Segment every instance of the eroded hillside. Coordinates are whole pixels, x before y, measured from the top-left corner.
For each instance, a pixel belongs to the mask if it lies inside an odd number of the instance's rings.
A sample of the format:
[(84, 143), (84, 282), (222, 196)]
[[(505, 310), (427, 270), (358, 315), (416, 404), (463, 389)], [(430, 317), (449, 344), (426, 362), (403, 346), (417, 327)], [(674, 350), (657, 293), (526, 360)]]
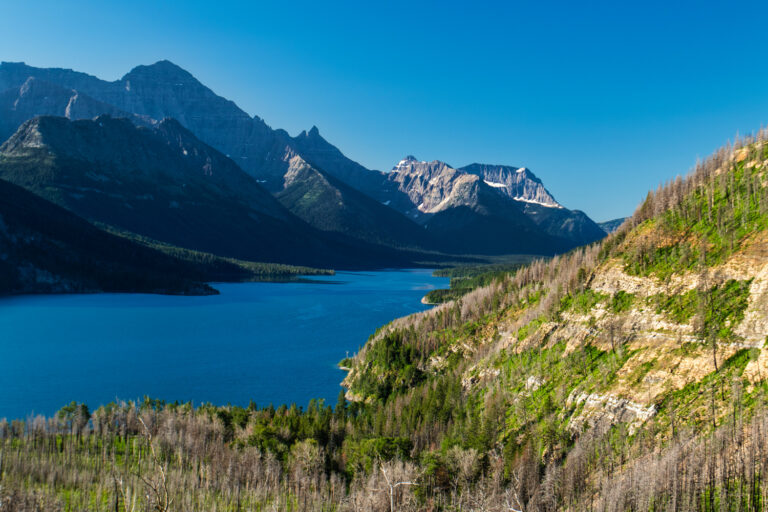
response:
[[(768, 266), (768, 147), (763, 136), (721, 150), (685, 179), (678, 179), (650, 194), (632, 218), (604, 242), (550, 260), (536, 262), (505, 279), (425, 313), (398, 320), (379, 330), (360, 353), (345, 381), (350, 399), (390, 405), (394, 414), (417, 407), (429, 389), (461, 383), (460, 411), (452, 412), (446, 428), (430, 432), (429, 418), (413, 419), (398, 434), (414, 431), (425, 449), (458, 436), (464, 444), (502, 452), (509, 471), (521, 468), (521, 458), (533, 457), (539, 466), (526, 488), (540, 491), (550, 467), (564, 472), (583, 439), (621, 439), (623, 457), (633, 458), (672, 449), (681, 430), (699, 439), (730, 421), (742, 421), (762, 410), (768, 374)], [(620, 475), (586, 485), (599, 494)], [(644, 493), (669, 498), (670, 489), (642, 489)], [(518, 503), (541, 506), (535, 493)], [(606, 469), (593, 460), (587, 475)]]

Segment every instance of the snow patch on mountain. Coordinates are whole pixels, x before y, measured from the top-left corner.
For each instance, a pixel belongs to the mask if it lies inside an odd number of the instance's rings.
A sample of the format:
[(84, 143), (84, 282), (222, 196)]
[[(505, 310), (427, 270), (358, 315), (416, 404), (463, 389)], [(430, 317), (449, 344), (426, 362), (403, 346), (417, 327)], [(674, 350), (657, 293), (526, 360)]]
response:
[(539, 201), (531, 199), (526, 198), (521, 196), (517, 196), (512, 198), (516, 201), (524, 202), (533, 204), (537, 204), (546, 207), (550, 208), (563, 209), (564, 207), (559, 204), (553, 204), (549, 202)]

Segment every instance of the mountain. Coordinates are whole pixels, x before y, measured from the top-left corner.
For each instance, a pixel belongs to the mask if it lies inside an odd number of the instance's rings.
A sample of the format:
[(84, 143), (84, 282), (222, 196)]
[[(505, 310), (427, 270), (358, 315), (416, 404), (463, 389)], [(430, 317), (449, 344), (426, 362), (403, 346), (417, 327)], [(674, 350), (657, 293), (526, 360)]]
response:
[(60, 116), (73, 119), (92, 118), (105, 114), (120, 117), (133, 118), (134, 122), (141, 123), (142, 119), (119, 109), (111, 105), (101, 102), (74, 90), (65, 88), (30, 76), (20, 87), (3, 90), (0, 94), (0, 141), (5, 141), (26, 121), (40, 115)]
[[(174, 118), (198, 138), (226, 155), (273, 194), (281, 194), (285, 186), (286, 174), (291, 172), (291, 159), (296, 155), (312, 167), (376, 201), (407, 215), (411, 220), (421, 221), (420, 201), (413, 202), (413, 193), (397, 174), (369, 170), (348, 158), (337, 148), (324, 139), (316, 126), (293, 137), (283, 130), (270, 128), (260, 117), (251, 117), (234, 103), (217, 95), (188, 72), (169, 61), (160, 61), (151, 65), (136, 67), (119, 80), (108, 82), (86, 74), (64, 69), (31, 67), (21, 63), (0, 63), (0, 137), (9, 136), (20, 123), (37, 115), (61, 115), (73, 119), (89, 119), (103, 113), (130, 119), (139, 126), (153, 126), (168, 118)], [(521, 209), (537, 227), (537, 240), (509, 240), (510, 236), (529, 236), (530, 228), (522, 229), (516, 214), (490, 215), (490, 224), (483, 224), (471, 205), (467, 211), (462, 202), (458, 211), (441, 213), (433, 223), (434, 238), (447, 236), (443, 249), (495, 254), (511, 250), (528, 250), (547, 254), (594, 241), (603, 236), (603, 231), (582, 213), (564, 209), (528, 169), (508, 166), (473, 164), (457, 170), (461, 173), (480, 177), (485, 184), (515, 201), (564, 210), (556, 212), (528, 206)], [(390, 234), (382, 237), (382, 233), (361, 237), (360, 229), (352, 229), (355, 219), (338, 222), (333, 231), (349, 233), (363, 243), (381, 239), (398, 246), (413, 246), (413, 238), (395, 239), (393, 235), (413, 232), (414, 226), (404, 228), (402, 218), (389, 216), (397, 225), (385, 228)], [(295, 214), (322, 230), (330, 215), (314, 217), (317, 212), (287, 200), (289, 208), (297, 207)], [(379, 216), (378, 209), (365, 202), (369, 206), (362, 210), (346, 208), (336, 213), (372, 219)], [(479, 227), (464, 240), (465, 233), (450, 228), (450, 222), (459, 222), (468, 229)], [(541, 231), (560, 241), (542, 241)]]
[(358, 239), (372, 243), (398, 247), (430, 249), (435, 246), (430, 233), (398, 212), (378, 202), (339, 180), (310, 165), (295, 153), (289, 160), (289, 168), (284, 177), (284, 187), (275, 197), (291, 212), (320, 230), (340, 233)]
[[(79, 72), (54, 68), (35, 68), (22, 63), (0, 63), (0, 91), (19, 88), (31, 77), (86, 95), (123, 112), (128, 112), (142, 119), (160, 121), (166, 118), (174, 118), (199, 138), (230, 157), (248, 173), (262, 181), (264, 186), (273, 192), (282, 188), (282, 177), (289, 168), (283, 157), (286, 146), (300, 153), (299, 145), (311, 155), (306, 159), (322, 168), (327, 168), (340, 174), (339, 178), (354, 186), (357, 174), (366, 175), (370, 172), (345, 157), (335, 148), (319, 137), (316, 129), (292, 139), (284, 130), (274, 130), (258, 117), (251, 117), (234, 103), (215, 94), (186, 71), (169, 61), (160, 61), (154, 64), (138, 66), (117, 81), (110, 82)], [(51, 112), (37, 111), (35, 115), (51, 114)]]
[(602, 239), (607, 234), (596, 223), (583, 212), (579, 210), (571, 210), (564, 208), (555, 208), (532, 202), (523, 202), (522, 208), (525, 214), (536, 224), (538, 228), (551, 235), (563, 238), (569, 241), (574, 247), (588, 244)]
[(322, 137), (317, 127), (313, 126), (308, 132), (304, 131), (292, 139), (292, 145), (299, 154), (308, 162), (332, 175), (339, 180), (369, 196), (376, 198), (381, 194), (381, 188), (385, 182), (386, 174), (381, 172), (368, 169), (348, 158), (336, 147), (331, 144)]
[(554, 208), (564, 208), (554, 198), (539, 179), (527, 168), (519, 168), (508, 166), (475, 163), (458, 169), (466, 173), (478, 176), (487, 184), (495, 188), (512, 199)]
[(71, 121), (64, 118), (42, 117), (26, 122), (0, 149), (0, 177), (17, 184), (91, 221), (179, 247), (251, 261), (291, 263), (321, 266), (357, 267), (400, 260), (390, 254), (378, 254), (376, 249), (340, 239), (329, 239), (290, 213), (272, 196), (228, 158), (204, 143), (174, 120), (164, 120), (152, 129), (135, 126), (127, 120), (101, 116), (92, 121)]
[(598, 223), (598, 226), (602, 229), (608, 234), (615, 232), (623, 223), (628, 217), (622, 217), (615, 219)]
[(198, 294), (216, 293), (213, 289), (200, 282), (211, 277), (202, 266), (197, 266), (100, 230), (72, 213), (4, 180), (0, 180), (0, 294), (24, 293), (123, 292)]
[(594, 242), (605, 236), (603, 230), (583, 212), (576, 210), (568, 210), (560, 204), (544, 186), (541, 180), (525, 167), (519, 168), (509, 166), (481, 164), (476, 163), (460, 168), (459, 170), (478, 176), (486, 183), (513, 200), (524, 203), (523, 210), (529, 218), (547, 233), (570, 240), (576, 245), (582, 245)]
[(531, 187), (529, 183), (540, 184), (526, 176), (525, 172), (511, 172), (506, 175), (488, 172), (485, 176), (503, 180), (509, 184), (502, 187), (500, 183), (484, 179), (483, 169), (492, 167), (475, 164), (467, 172), (439, 161), (425, 162), (409, 155), (397, 164), (387, 176), (388, 184), (401, 195), (392, 197), (389, 204), (423, 225), (437, 238), (444, 241), (444, 249), (450, 252), (485, 254), (519, 253), (538, 254), (552, 254), (602, 238), (605, 234), (581, 212), (573, 212), (558, 205), (544, 206), (532, 199), (524, 201), (520, 197), (552, 197), (542, 187)]
[[(0, 90), (18, 88), (31, 77), (51, 83), (84, 94), (116, 109), (156, 121), (171, 117), (177, 120), (204, 141), (223, 152), (231, 155), (249, 171), (248, 164), (239, 161), (250, 152), (264, 151), (268, 148), (272, 131), (263, 121), (251, 117), (237, 107), (234, 103), (216, 95), (183, 69), (167, 61), (161, 61), (149, 66), (138, 66), (119, 80), (112, 82), (102, 80), (84, 73), (55, 68), (36, 68), (20, 63), (3, 62), (0, 66)], [(36, 115), (45, 115), (45, 111)]]

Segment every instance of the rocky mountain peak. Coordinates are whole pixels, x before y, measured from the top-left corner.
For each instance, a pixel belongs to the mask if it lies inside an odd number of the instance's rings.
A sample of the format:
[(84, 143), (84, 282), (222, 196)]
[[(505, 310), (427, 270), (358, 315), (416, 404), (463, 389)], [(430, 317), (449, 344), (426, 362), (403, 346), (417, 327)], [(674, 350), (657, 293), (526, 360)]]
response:
[(306, 144), (328, 144), (326, 140), (321, 136), (319, 130), (314, 124), (310, 130), (303, 130), (295, 137), (295, 141)]
[(431, 175), (437, 172), (441, 172), (445, 170), (454, 170), (449, 164), (438, 160), (434, 160), (430, 162), (417, 159), (414, 155), (407, 155), (393, 167), (392, 172), (399, 172), (406, 171)]
[(474, 163), (459, 169), (460, 171), (479, 176), (485, 183), (517, 201), (536, 204), (547, 207), (558, 208), (564, 208), (555, 199), (551, 193), (545, 188), (541, 180), (525, 167), (515, 167), (511, 166)]
[(182, 68), (168, 60), (162, 60), (153, 64), (147, 65), (140, 65), (134, 68), (123, 77), (122, 81), (137, 81), (135, 80), (145, 81), (150, 80), (158, 82), (166, 82), (170, 81), (177, 82), (192, 82), (199, 83), (191, 74)]

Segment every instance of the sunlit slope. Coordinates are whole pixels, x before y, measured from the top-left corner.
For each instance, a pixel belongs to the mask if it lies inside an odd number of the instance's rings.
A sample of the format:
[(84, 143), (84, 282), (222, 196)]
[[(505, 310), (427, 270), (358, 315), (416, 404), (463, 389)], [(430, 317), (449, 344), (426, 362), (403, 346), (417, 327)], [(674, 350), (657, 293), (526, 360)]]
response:
[[(529, 457), (537, 469), (532, 488), (544, 485), (546, 471), (572, 471), (571, 462), (582, 455), (585, 439), (600, 447), (619, 436), (623, 464), (674, 445), (681, 430), (703, 434), (726, 424), (736, 412), (743, 419), (762, 407), (768, 373), (768, 222), (768, 148), (764, 135), (721, 150), (683, 179), (674, 180), (650, 194), (630, 220), (604, 241), (549, 260), (536, 262), (505, 278), (433, 310), (394, 321), (377, 332), (355, 358), (345, 382), (349, 398), (381, 408), (384, 434), (410, 436), (423, 451), (451, 440), (480, 449), (502, 451), (511, 472), (522, 458)], [(607, 492), (600, 480), (608, 469), (605, 463), (592, 460), (580, 470), (594, 479), (581, 490), (568, 489), (570, 500), (587, 499), (590, 492)], [(729, 458), (732, 451), (721, 451), (717, 457)]]

